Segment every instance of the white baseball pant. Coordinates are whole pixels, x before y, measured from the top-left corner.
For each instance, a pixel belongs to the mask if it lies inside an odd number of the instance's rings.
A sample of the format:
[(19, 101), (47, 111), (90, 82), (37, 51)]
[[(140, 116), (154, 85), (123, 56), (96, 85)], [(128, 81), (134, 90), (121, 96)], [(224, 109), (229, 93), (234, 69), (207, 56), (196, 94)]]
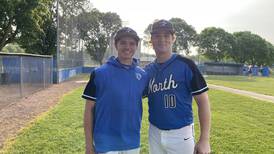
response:
[(150, 154), (193, 154), (194, 152), (195, 141), (194, 140), (194, 126), (193, 124), (180, 128), (181, 129), (163, 130), (159, 129), (155, 126), (151, 124), (150, 123), (149, 132), (149, 149)]

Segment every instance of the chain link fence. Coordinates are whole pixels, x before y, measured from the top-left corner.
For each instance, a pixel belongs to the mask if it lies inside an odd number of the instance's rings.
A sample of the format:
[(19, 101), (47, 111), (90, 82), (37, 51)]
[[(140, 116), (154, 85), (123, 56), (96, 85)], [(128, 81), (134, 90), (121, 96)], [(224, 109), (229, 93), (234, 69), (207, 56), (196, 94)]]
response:
[(76, 2), (72, 1), (71, 2), (67, 1), (58, 1), (57, 8), (58, 13), (57, 18), (57, 30), (57, 49), (57, 61), (58, 69), (63, 69), (75, 67), (84, 65), (83, 64), (83, 42), (80, 38), (80, 35), (77, 28), (78, 20), (77, 16), (80, 12), (79, 13), (77, 9), (73, 9), (73, 6), (76, 5)]
[(79, 16), (84, 10), (78, 8), (83, 8), (84, 3), (81, 3), (77, 1), (73, 1), (67, 0), (62, 1), (58, 0), (57, 3), (57, 51), (56, 56), (54, 59), (54, 83), (59, 83), (77, 74), (82, 73), (83, 66), (87, 66), (91, 67), (98, 66), (99, 63), (92, 59), (90, 55), (87, 52), (85, 48), (85, 43), (83, 39), (81, 39), (80, 33), (78, 29), (79, 24), (80, 24), (79, 20)]
[(42, 56), (27, 54), (14, 54), (0, 53), (0, 108), (19, 98), (21, 98), (42, 89), (50, 86), (53, 82), (53, 60), (52, 56)]

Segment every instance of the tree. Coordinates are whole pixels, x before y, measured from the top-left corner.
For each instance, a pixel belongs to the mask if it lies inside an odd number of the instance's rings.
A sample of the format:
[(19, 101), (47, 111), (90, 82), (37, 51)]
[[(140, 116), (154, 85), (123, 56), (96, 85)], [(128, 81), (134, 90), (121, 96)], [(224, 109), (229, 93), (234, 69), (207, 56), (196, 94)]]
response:
[(108, 40), (108, 42), (110, 38), (113, 33), (114, 32), (119, 29), (122, 25), (121, 22), (122, 22), (120, 18), (116, 13), (106, 12), (107, 13), (102, 13), (101, 19), (102, 25), (102, 33), (103, 31), (106, 35)]
[(9, 44), (8, 44), (3, 48), (1, 52), (12, 53), (25, 53), (24, 49), (23, 49), (16, 43), (11, 43)]
[(237, 32), (233, 33), (233, 34), (236, 39), (236, 43), (235, 50), (230, 54), (233, 59), (237, 62), (246, 63), (256, 65), (263, 65), (267, 64), (269, 65), (274, 62), (273, 61), (272, 57), (269, 56), (273, 55), (273, 45), (262, 38), (258, 35), (252, 33), (248, 31), (245, 31), (241, 32)]
[(115, 13), (108, 12), (106, 13), (102, 13), (97, 10), (98, 9), (93, 9), (92, 11), (88, 12), (83, 12), (83, 13), (79, 15), (79, 22), (78, 28), (80, 32), (81, 40), (82, 38), (85, 42), (85, 47), (86, 47), (89, 54), (96, 60), (102, 64), (103, 57), (109, 44), (111, 36), (122, 26), (122, 22), (119, 16)]
[(79, 19), (78, 19), (80, 14), (84, 13), (89, 11), (86, 6), (88, 6), (89, 1), (87, 0), (59, 0), (59, 25), (59, 32), (60, 36), (59, 37), (60, 41), (59, 42), (64, 46), (67, 48), (71, 48), (75, 43), (75, 37), (79, 34), (78, 30), (78, 26), (80, 23)]
[(17, 42), (21, 47), (25, 49), (25, 52), (29, 53), (40, 54), (54, 54), (56, 50), (56, 28), (54, 7), (55, 3), (51, 0), (27, 0), (23, 1), (9, 0), (11, 1), (4, 0), (2, 5), (0, 6), (1, 12), (1, 17), (0, 40), (0, 49), (4, 47), (7, 43)]
[(10, 43), (15, 42), (16, 38), (19, 37), (28, 35), (31, 31), (35, 30), (36, 31), (41, 31), (39, 24), (43, 20), (39, 16), (34, 14), (33, 10), (39, 5), (39, 0), (26, 0), (22, 1), (14, 0), (3, 0), (1, 1), (0, 10), (1, 14), (0, 15), (0, 51), (6, 44)]
[[(192, 45), (195, 45), (196, 39), (197, 34), (195, 30), (192, 26), (187, 24), (183, 19), (179, 18), (171, 18), (169, 21), (171, 22), (174, 28), (176, 37), (176, 41), (173, 45), (173, 52), (185, 52), (185, 54), (189, 54), (190, 52), (190, 50), (189, 50)], [(149, 24), (145, 30), (144, 33), (145, 34), (143, 40), (144, 46), (151, 48), (150, 37), (150, 33), (152, 26), (152, 24)], [(155, 21), (157, 21), (156, 19)]]
[(265, 61), (265, 65), (266, 65), (270, 66), (274, 64), (274, 47), (270, 42), (266, 42), (268, 51), (268, 53), (267, 57)]
[(151, 39), (150, 30), (151, 32), (152, 24), (149, 24), (147, 28), (146, 28), (144, 32), (145, 36), (144, 34), (142, 41), (143, 39), (143, 45), (148, 48), (152, 48)]
[(66, 17), (76, 16), (83, 12), (85, 12), (89, 11), (90, 7), (89, 9), (89, 1), (87, 0), (59, 0), (60, 9), (62, 9), (59, 11), (63, 12), (62, 16), (68, 16)]
[(196, 40), (196, 38), (197, 34), (195, 30), (192, 26), (187, 24), (183, 19), (179, 18), (171, 18), (169, 21), (172, 23), (174, 28), (176, 37), (176, 41), (173, 46), (173, 51), (175, 52), (179, 52), (184, 51), (187, 56), (190, 52), (190, 47), (195, 44)]
[(235, 43), (235, 41), (232, 34), (225, 32), (226, 31), (220, 28), (210, 27), (208, 28), (206, 28), (199, 34), (198, 39), (198, 45), (199, 47), (198, 52), (203, 55), (210, 59), (216, 61), (214, 62), (219, 62), (225, 58), (232, 50)]
[(47, 55), (52, 55), (56, 53), (56, 45), (57, 35), (56, 37), (57, 32), (55, 14), (54, 9), (54, 5), (53, 1), (47, 0), (48, 1), (43, 1), (39, 2), (39, 5), (34, 9), (33, 10), (33, 17), (35, 18), (39, 18), (40, 23), (38, 23), (40, 29), (38, 30), (36, 29), (32, 30), (28, 29), (28, 33), (22, 33), (22, 35), (18, 38), (18, 42), (26, 51), (28, 53)]
[(31, 53), (39, 54), (54, 55), (56, 54), (57, 32), (57, 9), (59, 14), (59, 42), (63, 48), (60, 50), (63, 57), (63, 63), (67, 64), (65, 67), (69, 67), (68, 66), (68, 62), (70, 66), (74, 66), (75, 64), (66, 61), (73, 61), (78, 64), (76, 61), (81, 57), (81, 54), (76, 52), (75, 50), (79, 49), (79, 33), (76, 26), (78, 22), (77, 16), (82, 12), (87, 11), (89, 4), (88, 6), (89, 0), (59, 0), (59, 8), (57, 8), (57, 0), (42, 0), (39, 4), (33, 11), (35, 16), (42, 18), (44, 20), (39, 24), (42, 31), (37, 31), (35, 30), (29, 31), (28, 35), (18, 40), (21, 46), (26, 49), (26, 52)]

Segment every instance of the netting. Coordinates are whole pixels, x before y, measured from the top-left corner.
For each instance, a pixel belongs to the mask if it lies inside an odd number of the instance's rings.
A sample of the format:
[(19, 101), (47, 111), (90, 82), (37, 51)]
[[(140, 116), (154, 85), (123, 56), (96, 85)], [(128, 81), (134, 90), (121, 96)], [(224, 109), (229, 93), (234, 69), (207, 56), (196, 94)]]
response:
[(75, 1), (63, 0), (65, 1), (59, 1), (57, 8), (58, 11), (57, 18), (58, 29), (57, 34), (57, 52), (57, 64), (58, 69), (63, 69), (76, 67), (81, 66), (90, 66), (97, 65), (98, 63), (92, 59), (85, 49), (84, 42), (80, 37), (80, 34), (78, 29), (77, 28), (78, 24), (80, 24), (78, 15), (83, 12), (83, 10), (78, 8), (82, 8), (86, 6), (78, 6), (81, 5), (85, 5)]

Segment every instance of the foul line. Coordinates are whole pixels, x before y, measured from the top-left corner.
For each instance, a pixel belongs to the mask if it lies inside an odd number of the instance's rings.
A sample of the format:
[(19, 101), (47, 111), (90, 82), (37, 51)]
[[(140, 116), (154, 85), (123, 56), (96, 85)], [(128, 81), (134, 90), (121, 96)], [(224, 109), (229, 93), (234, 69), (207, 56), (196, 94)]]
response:
[(214, 89), (221, 90), (237, 94), (246, 96), (251, 97), (256, 99), (265, 101), (269, 102), (274, 103), (274, 98), (273, 96), (263, 95), (265, 94), (260, 94), (253, 92), (242, 90), (226, 87), (217, 85), (209, 84), (208, 84), (210, 88)]

